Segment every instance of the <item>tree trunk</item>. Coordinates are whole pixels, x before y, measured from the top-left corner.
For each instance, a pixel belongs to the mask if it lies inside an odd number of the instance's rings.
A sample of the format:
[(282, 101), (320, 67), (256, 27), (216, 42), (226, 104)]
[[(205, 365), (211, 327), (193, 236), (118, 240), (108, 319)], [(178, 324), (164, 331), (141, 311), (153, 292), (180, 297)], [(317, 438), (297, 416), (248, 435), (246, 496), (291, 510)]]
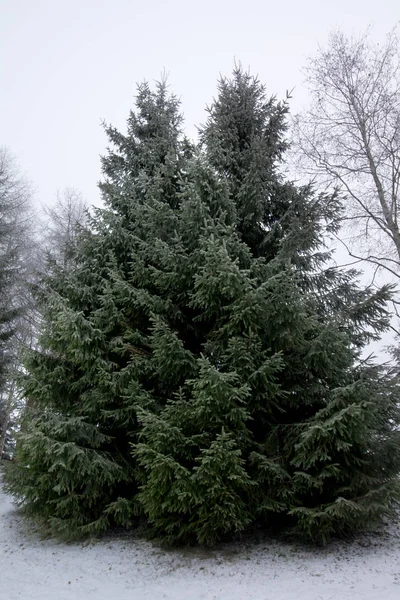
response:
[(5, 446), (8, 425), (9, 423), (12, 410), (13, 400), (15, 385), (14, 380), (11, 384), (8, 396), (7, 397), (5, 408), (5, 413), (0, 434), (0, 460), (2, 459)]

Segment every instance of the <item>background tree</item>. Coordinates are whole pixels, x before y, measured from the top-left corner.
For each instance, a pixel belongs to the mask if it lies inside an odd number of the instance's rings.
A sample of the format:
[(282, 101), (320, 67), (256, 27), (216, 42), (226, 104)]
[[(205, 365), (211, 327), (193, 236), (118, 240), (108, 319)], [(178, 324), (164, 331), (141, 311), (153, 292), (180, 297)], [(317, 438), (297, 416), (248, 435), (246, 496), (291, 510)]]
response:
[(344, 240), (343, 231), (340, 238), (353, 258), (369, 261), (376, 270), (384, 270), (397, 278), (400, 274), (399, 267), (400, 255), (399, 202), (400, 167), (400, 53), (397, 33), (394, 29), (383, 44), (374, 44), (369, 33), (359, 38), (349, 38), (339, 31), (332, 33), (326, 48), (320, 48), (316, 57), (309, 60), (306, 72), (312, 106), (295, 119), (295, 130), (294, 149), (296, 157), (308, 174), (316, 175), (318, 181), (339, 189), (346, 198), (343, 222), (348, 225), (349, 243)]
[(73, 188), (66, 188), (62, 193), (58, 192), (55, 203), (44, 208), (44, 218), (41, 229), (41, 238), (42, 256), (41, 261), (43, 270), (46, 271), (51, 263), (59, 264), (66, 272), (70, 264), (73, 265), (73, 259), (78, 237), (79, 231), (87, 225), (88, 221), (88, 206), (79, 191)]
[(32, 191), (28, 182), (20, 173), (15, 159), (7, 149), (0, 147), (0, 457), (10, 454), (10, 446), (13, 440), (12, 431), (14, 420), (12, 415), (18, 401), (18, 396), (15, 384), (15, 378), (20, 362), (19, 350), (21, 341), (28, 336), (30, 330), (27, 319), (27, 311), (30, 300), (26, 287), (31, 272), (32, 262), (33, 236), (31, 203)]

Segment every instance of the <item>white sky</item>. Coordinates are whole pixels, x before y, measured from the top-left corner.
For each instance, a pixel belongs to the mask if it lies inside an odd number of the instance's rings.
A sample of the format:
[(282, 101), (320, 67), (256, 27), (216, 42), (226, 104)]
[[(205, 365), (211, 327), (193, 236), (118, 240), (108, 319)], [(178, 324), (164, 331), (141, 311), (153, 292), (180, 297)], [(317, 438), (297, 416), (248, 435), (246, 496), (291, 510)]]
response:
[(259, 75), (270, 93), (282, 97), (287, 89), (295, 88), (292, 108), (297, 111), (307, 98), (302, 82), (301, 70), (307, 56), (314, 53), (318, 43), (323, 44), (331, 28), (337, 26), (348, 32), (361, 33), (372, 23), (374, 37), (379, 41), (400, 17), (400, 4), (395, 0), (289, 0), (282, 2), (263, 0), (204, 0), (197, 3), (181, 0), (14, 0), (0, 0), (0, 144), (10, 148), (34, 185), (38, 202), (48, 204), (54, 200), (57, 190), (70, 185), (80, 190), (89, 204), (98, 203), (97, 181), (100, 177), (99, 155), (105, 152), (106, 138), (100, 124), (103, 119), (123, 129), (133, 99), (136, 81), (157, 79), (164, 68), (168, 73), (171, 88), (181, 97), (189, 134), (195, 135), (194, 125), (205, 120), (204, 106), (213, 98), (219, 73), (229, 74), (235, 59)]

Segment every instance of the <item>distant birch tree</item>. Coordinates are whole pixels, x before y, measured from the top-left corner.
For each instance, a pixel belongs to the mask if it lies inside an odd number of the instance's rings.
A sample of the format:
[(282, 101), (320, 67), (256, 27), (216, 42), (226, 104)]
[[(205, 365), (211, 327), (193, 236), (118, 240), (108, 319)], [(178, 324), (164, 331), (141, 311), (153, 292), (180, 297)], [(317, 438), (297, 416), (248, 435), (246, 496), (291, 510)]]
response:
[(326, 48), (319, 48), (317, 55), (309, 60), (306, 71), (311, 100), (311, 106), (296, 118), (294, 126), (294, 145), (295, 153), (306, 173), (339, 189), (346, 197), (344, 221), (348, 223), (348, 240), (340, 239), (354, 259), (371, 262), (376, 272), (383, 270), (400, 278), (400, 264), (399, 190), (400, 182), (400, 90), (399, 39), (394, 29), (382, 45), (373, 43), (368, 31), (362, 38), (347, 37), (339, 31), (332, 33)]
[(57, 263), (60, 268), (67, 269), (72, 265), (73, 254), (79, 230), (87, 224), (88, 216), (88, 207), (79, 191), (74, 188), (65, 188), (62, 192), (58, 192), (54, 205), (44, 208), (44, 214), (45, 218), (42, 230), (43, 242), (43, 249), (47, 259)]

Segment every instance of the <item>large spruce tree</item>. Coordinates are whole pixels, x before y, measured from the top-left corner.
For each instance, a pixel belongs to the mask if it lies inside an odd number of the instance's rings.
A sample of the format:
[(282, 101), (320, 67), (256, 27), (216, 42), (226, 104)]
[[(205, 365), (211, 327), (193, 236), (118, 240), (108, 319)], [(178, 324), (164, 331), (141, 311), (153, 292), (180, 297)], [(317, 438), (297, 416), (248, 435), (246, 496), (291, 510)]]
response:
[(174, 539), (194, 537), (211, 543), (225, 533), (243, 529), (250, 520), (285, 525), (306, 538), (325, 540), (333, 533), (341, 533), (369, 525), (398, 499), (399, 435), (395, 425), (398, 421), (398, 383), (382, 369), (360, 359), (362, 348), (386, 326), (388, 287), (377, 291), (357, 288), (354, 273), (326, 267), (330, 254), (323, 247), (323, 235), (336, 228), (336, 217), (340, 207), (336, 195), (316, 195), (309, 186), (297, 188), (280, 175), (285, 143), (287, 105), (268, 98), (258, 80), (238, 69), (231, 80), (223, 79), (201, 136), (207, 163), (228, 191), (228, 202), (219, 216), (213, 200), (199, 240), (202, 251), (190, 293), (190, 305), (201, 311), (193, 320), (203, 340), (198, 379), (188, 380), (160, 412), (143, 411), (143, 428), (135, 454), (146, 471), (139, 498), (157, 531)]
[(19, 442), (17, 464), (8, 474), (8, 486), (29, 508), (66, 533), (104, 530), (115, 522), (127, 526), (135, 517), (145, 518), (155, 533), (170, 541), (212, 542), (256, 523), (280, 525), (314, 541), (367, 526), (392, 509), (399, 498), (399, 382), (373, 363), (361, 360), (362, 348), (387, 326), (389, 289), (359, 289), (354, 273), (328, 267), (329, 254), (323, 246), (324, 234), (335, 228), (339, 203), (336, 195), (317, 194), (310, 186), (297, 187), (281, 175), (285, 147), (287, 104), (268, 99), (260, 82), (238, 68), (231, 79), (220, 80), (218, 97), (212, 105), (197, 149), (182, 136), (179, 104), (162, 83), (153, 93), (146, 84), (139, 87), (135, 110), (129, 115), (127, 135), (107, 127), (111, 148), (103, 163), (105, 179), (101, 186), (105, 208), (96, 212), (89, 230), (82, 235), (74, 256), (75, 268), (65, 272), (57, 267), (47, 280), (42, 300), (46, 325), (39, 349), (27, 357), (24, 391), (31, 404)]

